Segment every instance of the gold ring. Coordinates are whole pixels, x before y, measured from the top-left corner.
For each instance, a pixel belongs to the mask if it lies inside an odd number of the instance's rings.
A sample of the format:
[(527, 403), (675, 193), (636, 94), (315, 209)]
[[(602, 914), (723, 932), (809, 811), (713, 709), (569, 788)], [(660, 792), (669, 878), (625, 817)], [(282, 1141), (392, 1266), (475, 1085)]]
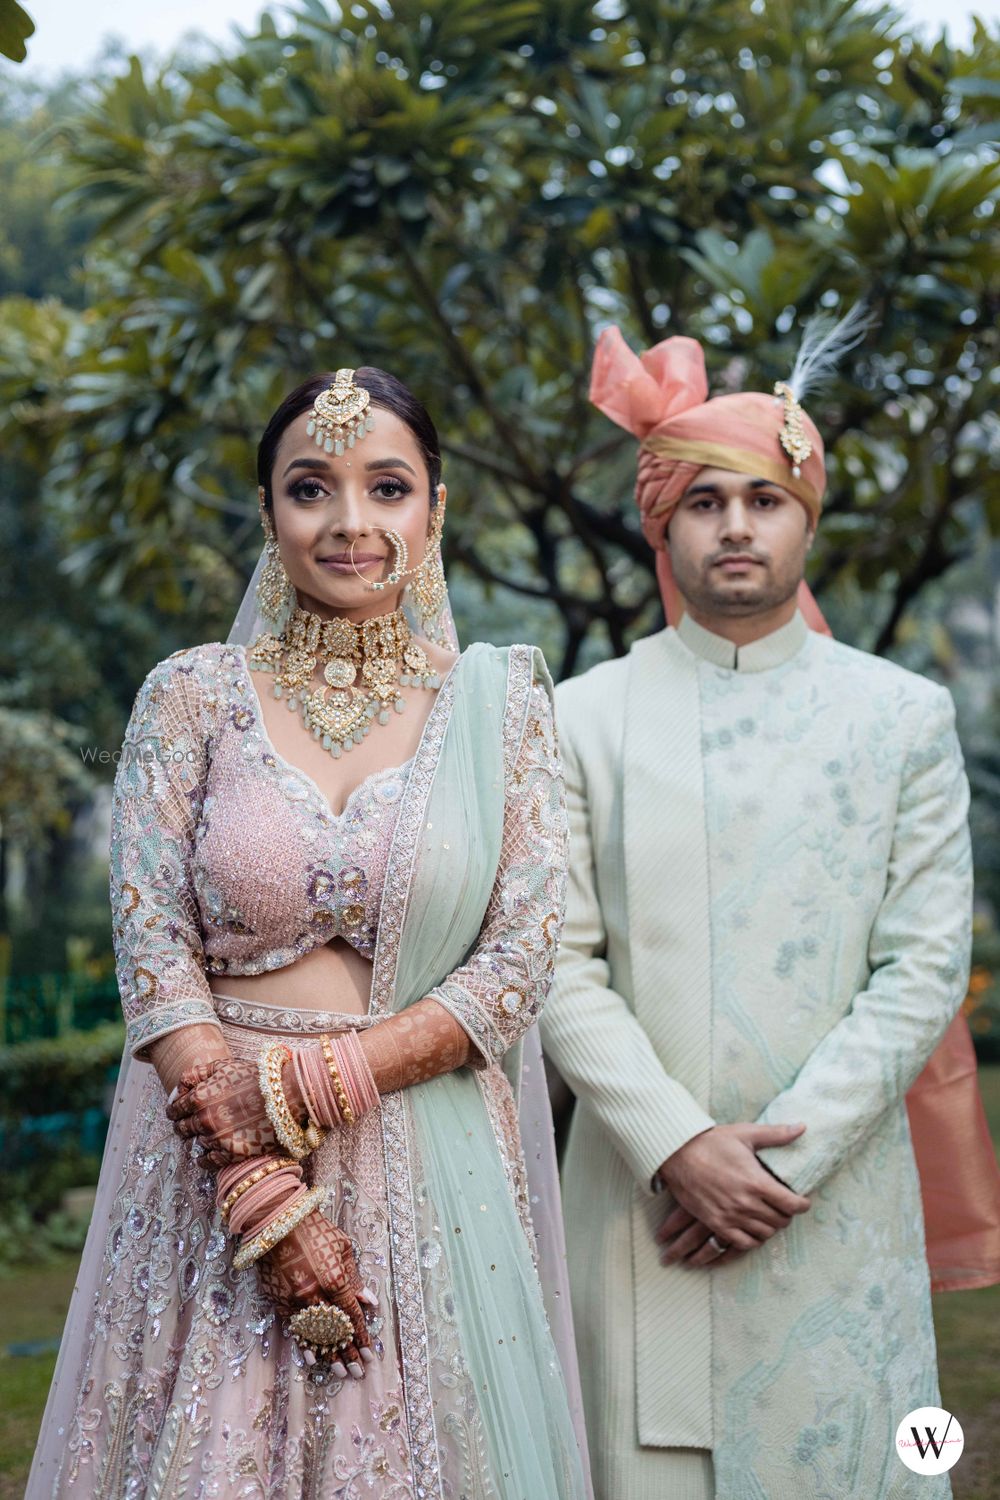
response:
[(338, 1353), (355, 1340), (354, 1324), (343, 1310), (332, 1304), (320, 1303), (297, 1310), (290, 1319), (290, 1330), (295, 1341), (302, 1347), (310, 1350), (320, 1357), (328, 1357)]

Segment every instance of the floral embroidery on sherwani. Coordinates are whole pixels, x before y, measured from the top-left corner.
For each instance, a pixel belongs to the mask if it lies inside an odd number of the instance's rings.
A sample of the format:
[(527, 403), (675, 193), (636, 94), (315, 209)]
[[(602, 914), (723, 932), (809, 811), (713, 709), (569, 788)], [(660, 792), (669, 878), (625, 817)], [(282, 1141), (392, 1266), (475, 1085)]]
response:
[[(972, 910), (966, 785), (948, 692), (893, 665), (810, 633), (800, 618), (741, 651), (689, 621), (637, 644), (628, 660), (602, 665), (556, 692), (571, 824), (571, 885), (559, 971), (542, 1023), (546, 1048), (579, 1097), (564, 1166), (567, 1243), (596, 1491), (602, 1499), (654, 1491), (655, 1456), (679, 1449), (711, 1451), (716, 1500), (941, 1500), (949, 1481), (910, 1474), (894, 1452), (895, 1426), (911, 1409), (939, 1401), (919, 1187), (903, 1099), (964, 997)], [(807, 1124), (796, 1143), (758, 1154), (813, 1206), (760, 1248), (711, 1272), (661, 1265), (654, 1235), (671, 1203), (650, 1191), (651, 1175), (672, 1151), (715, 1122), (758, 1121)], [(697, 956), (679, 982), (685, 938)], [(679, 783), (690, 792), (682, 806), (670, 794)], [(671, 1469), (664, 1463), (658, 1480), (669, 1494)]]

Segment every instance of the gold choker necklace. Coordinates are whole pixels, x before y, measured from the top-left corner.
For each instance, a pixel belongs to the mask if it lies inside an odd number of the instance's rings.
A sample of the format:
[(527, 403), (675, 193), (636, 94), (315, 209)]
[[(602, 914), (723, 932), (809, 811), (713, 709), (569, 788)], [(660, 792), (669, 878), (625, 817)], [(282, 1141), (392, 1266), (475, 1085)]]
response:
[[(289, 711), (300, 711), (303, 723), (335, 758), (362, 742), (374, 722), (384, 725), (390, 721), (390, 708), (401, 714), (407, 706), (399, 688), (408, 686), (437, 689), (441, 683), (423, 648), (415, 642), (401, 610), (356, 624), (340, 617), (328, 620), (296, 607), (281, 635), (264, 634), (247, 651), (250, 667), (275, 674), (274, 697), (284, 700)], [(317, 662), (321, 662), (326, 686), (312, 685)]]

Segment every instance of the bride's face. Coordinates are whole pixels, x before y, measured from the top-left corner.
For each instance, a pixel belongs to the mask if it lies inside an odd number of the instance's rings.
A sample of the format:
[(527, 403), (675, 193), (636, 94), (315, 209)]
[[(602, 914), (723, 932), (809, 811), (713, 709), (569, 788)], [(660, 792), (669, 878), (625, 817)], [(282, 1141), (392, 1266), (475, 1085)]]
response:
[[(407, 424), (392, 412), (373, 406), (374, 426), (364, 439), (340, 456), (322, 451), (307, 433), (308, 410), (288, 425), (278, 446), (271, 478), (273, 516), (282, 563), (303, 607), (324, 616), (337, 615), (359, 620), (397, 608), (406, 580), (376, 592), (370, 584), (386, 580), (396, 565), (396, 550), (384, 531), (391, 529), (404, 539), (408, 553), (407, 569), (417, 566), (425, 555), (431, 519), (429, 474), (418, 442)], [(438, 504), (444, 504), (445, 487), (438, 486)]]

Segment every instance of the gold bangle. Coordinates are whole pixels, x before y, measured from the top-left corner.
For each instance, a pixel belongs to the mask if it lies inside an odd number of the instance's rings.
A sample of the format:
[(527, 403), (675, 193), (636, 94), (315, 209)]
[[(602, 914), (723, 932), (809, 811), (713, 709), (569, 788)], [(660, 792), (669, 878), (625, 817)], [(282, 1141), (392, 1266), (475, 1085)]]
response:
[(284, 1093), (282, 1078), (282, 1070), (288, 1051), (281, 1043), (276, 1043), (263, 1050), (259, 1058), (258, 1073), (260, 1089), (268, 1117), (280, 1145), (295, 1161), (300, 1161), (311, 1152), (308, 1138), (293, 1116)]
[(256, 1169), (245, 1178), (240, 1181), (229, 1193), (223, 1202), (219, 1210), (223, 1221), (227, 1221), (233, 1207), (238, 1200), (250, 1187), (277, 1171), (284, 1170), (288, 1163), (282, 1160), (274, 1160)]
[(315, 1120), (314, 1115), (315, 1100), (311, 1099), (301, 1067), (301, 1049), (291, 1049), (290, 1054), (294, 1074), (305, 1105), (307, 1118), (303, 1130), (306, 1142), (310, 1152), (316, 1150), (325, 1138), (326, 1133)]
[(323, 1034), (320, 1039), (324, 1055), (332, 1082), (338, 1106), (343, 1122), (349, 1127), (355, 1125), (355, 1116), (350, 1104), (345, 1087), (338, 1068), (331, 1040), (327, 1034)]
[(247, 1240), (243, 1241), (233, 1257), (233, 1270), (243, 1271), (264, 1256), (311, 1214), (326, 1195), (326, 1190), (320, 1186), (309, 1189), (287, 1209), (281, 1213), (264, 1229)]

